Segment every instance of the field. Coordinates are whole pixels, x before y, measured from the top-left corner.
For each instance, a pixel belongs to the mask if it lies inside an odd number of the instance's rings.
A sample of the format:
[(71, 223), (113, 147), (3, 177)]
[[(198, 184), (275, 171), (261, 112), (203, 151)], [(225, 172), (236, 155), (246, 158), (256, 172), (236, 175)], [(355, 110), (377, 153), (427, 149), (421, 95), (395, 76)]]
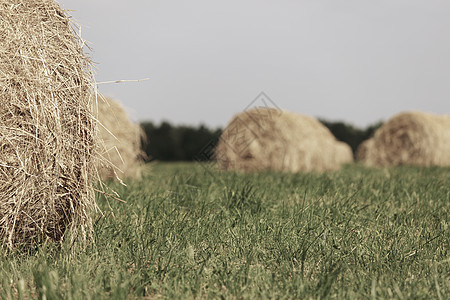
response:
[(450, 295), (450, 237), (449, 233), (450, 189), (450, 169), (403, 167), (384, 169), (368, 169), (358, 165), (351, 165), (338, 172), (319, 174), (312, 173), (291, 175), (271, 173), (249, 175), (217, 172), (210, 165), (193, 163), (157, 163), (143, 180), (130, 182), (124, 187), (116, 183), (109, 183), (127, 203), (99, 197), (98, 203), (103, 213), (96, 216), (94, 240), (84, 249), (65, 243), (59, 247), (49, 244), (30, 254), (16, 252), (3, 254), (0, 259), (0, 299), (21, 299), (36, 298), (57, 299), (198, 298), (253, 299), (257, 298), (346, 299), (448, 299)]

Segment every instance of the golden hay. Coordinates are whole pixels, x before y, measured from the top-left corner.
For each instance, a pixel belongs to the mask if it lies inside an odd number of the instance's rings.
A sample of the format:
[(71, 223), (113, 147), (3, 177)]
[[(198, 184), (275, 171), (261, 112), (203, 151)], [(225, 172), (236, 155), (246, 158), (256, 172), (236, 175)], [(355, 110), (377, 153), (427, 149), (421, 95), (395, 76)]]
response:
[(352, 152), (349, 146), (337, 141), (329, 130), (314, 118), (293, 113), (271, 109), (254, 109), (239, 114), (233, 118), (220, 137), (215, 153), (218, 167), (225, 170), (254, 171), (272, 170), (285, 172), (316, 171), (336, 170), (344, 163), (353, 162)]
[(353, 153), (351, 147), (346, 143), (339, 141), (337, 141), (335, 145), (336, 148), (335, 148), (333, 152), (335, 156), (335, 160), (338, 164), (342, 164), (353, 163), (354, 159), (353, 158)]
[(95, 139), (96, 124), (92, 114), (93, 107), (92, 90), (93, 80), (89, 61), (84, 54), (82, 41), (75, 35), (68, 17), (58, 4), (51, 0), (0, 0), (0, 88), (1, 92), (0, 103), (0, 241), (3, 246), (12, 247), (22, 244), (32, 245), (46, 240), (61, 241), (69, 231), (72, 238), (85, 238), (90, 234), (92, 227), (90, 211), (95, 208), (94, 192), (90, 186), (97, 149)]
[(383, 166), (406, 165), (431, 166), (450, 166), (450, 115), (436, 115), (419, 112), (405, 112), (395, 116), (386, 123), (375, 132), (374, 137), (362, 144), (358, 150), (358, 159), (368, 166)]
[(373, 165), (374, 155), (373, 157), (372, 150), (374, 149), (373, 146), (374, 141), (373, 138), (370, 138), (361, 143), (358, 147), (356, 153), (356, 160), (359, 161), (365, 161), (365, 163), (369, 165)]
[(144, 134), (142, 129), (139, 125), (132, 123), (122, 105), (118, 102), (106, 97), (101, 97), (98, 102), (98, 118), (101, 125), (99, 129), (99, 135), (107, 152), (104, 156), (107, 158), (110, 163), (108, 166), (103, 166), (99, 168), (99, 172), (102, 179), (136, 178), (140, 178), (141, 176), (145, 156), (141, 146), (141, 140), (144, 139)]

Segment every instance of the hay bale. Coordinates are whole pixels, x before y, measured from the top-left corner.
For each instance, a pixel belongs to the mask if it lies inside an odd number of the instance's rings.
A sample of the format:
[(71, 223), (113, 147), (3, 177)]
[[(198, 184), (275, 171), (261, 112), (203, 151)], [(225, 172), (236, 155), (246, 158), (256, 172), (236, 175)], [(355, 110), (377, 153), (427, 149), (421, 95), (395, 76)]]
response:
[(335, 151), (334, 149), (335, 161), (339, 164), (344, 164), (353, 163), (354, 159), (353, 158), (353, 153), (351, 147), (347, 144), (343, 142), (339, 141), (338, 140), (335, 144)]
[(406, 165), (429, 166), (450, 166), (450, 115), (436, 115), (419, 112), (404, 112), (395, 116), (376, 131), (373, 138), (362, 144), (358, 150), (358, 159), (368, 166), (385, 166)]
[(359, 145), (355, 154), (356, 160), (359, 161), (364, 161), (368, 165), (374, 165), (374, 157), (372, 153), (374, 140), (373, 141), (373, 137), (364, 141)]
[(256, 171), (272, 170), (285, 172), (316, 171), (337, 170), (341, 164), (353, 161), (352, 152), (349, 146), (337, 141), (329, 130), (314, 118), (289, 112), (272, 109), (254, 109), (241, 113), (234, 117), (222, 133), (215, 151), (216, 158), (219, 169), (230, 170), (247, 171), (251, 172)]
[(145, 155), (141, 146), (141, 142), (144, 138), (144, 133), (141, 127), (130, 120), (128, 115), (123, 107), (119, 102), (106, 97), (101, 97), (98, 103), (98, 118), (101, 125), (99, 128), (99, 135), (104, 144), (106, 151), (104, 155), (111, 164), (99, 167), (99, 172), (102, 179), (140, 178), (142, 173)]
[(92, 227), (92, 221), (89, 213), (95, 206), (94, 192), (90, 186), (93, 172), (93, 161), (97, 151), (95, 139), (96, 123), (92, 115), (93, 105), (92, 93), (93, 81), (90, 64), (83, 51), (83, 42), (75, 35), (68, 17), (58, 4), (50, 0), (0, 0), (0, 30), (1, 36), (0, 65), (0, 157), (0, 242), (5, 246), (12, 247), (23, 243), (29, 245), (48, 240), (61, 241), (69, 229), (72, 238), (81, 237), (86, 238)]

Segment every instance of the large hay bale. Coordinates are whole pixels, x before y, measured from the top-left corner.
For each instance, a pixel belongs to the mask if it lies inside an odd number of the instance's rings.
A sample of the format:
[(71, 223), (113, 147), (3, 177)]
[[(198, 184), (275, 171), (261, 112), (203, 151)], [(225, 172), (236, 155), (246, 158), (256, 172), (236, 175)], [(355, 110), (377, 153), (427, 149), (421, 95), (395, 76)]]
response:
[(330, 131), (318, 121), (311, 117), (274, 109), (254, 109), (241, 113), (234, 117), (222, 133), (215, 151), (216, 160), (219, 168), (227, 170), (250, 171), (257, 171), (272, 170), (285, 172), (316, 171), (336, 170), (344, 163), (353, 162), (352, 152), (349, 146), (336, 140)]
[(92, 114), (93, 109), (92, 88), (93, 80), (89, 61), (83, 53), (83, 43), (75, 34), (69, 19), (57, 3), (51, 0), (0, 0), (0, 88), (1, 92), (0, 105), (0, 244), (14, 248), (17, 244), (35, 244), (46, 240), (61, 241), (69, 229), (72, 238), (87, 236), (93, 227), (89, 211), (95, 207), (94, 193), (90, 185), (93, 172), (93, 161), (96, 151), (95, 133), (96, 124)]
[(100, 123), (99, 132), (100, 139), (103, 141), (106, 152), (104, 155), (111, 164), (99, 167), (99, 172), (102, 179), (105, 179), (140, 178), (142, 173), (145, 155), (141, 146), (141, 141), (145, 139), (143, 130), (139, 125), (132, 122), (129, 117), (124, 108), (119, 102), (106, 97), (101, 97), (98, 102), (98, 118)]
[(404, 112), (395, 116), (377, 130), (372, 138), (362, 144), (358, 150), (357, 158), (367, 165), (372, 166), (416, 165), (421, 166), (450, 166), (450, 115), (436, 115), (419, 112)]

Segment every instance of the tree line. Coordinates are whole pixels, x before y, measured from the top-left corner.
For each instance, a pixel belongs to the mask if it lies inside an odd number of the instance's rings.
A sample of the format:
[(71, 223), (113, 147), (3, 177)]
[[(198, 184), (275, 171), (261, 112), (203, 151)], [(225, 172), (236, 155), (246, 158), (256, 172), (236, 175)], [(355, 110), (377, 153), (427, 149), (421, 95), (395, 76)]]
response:
[[(211, 155), (204, 155), (214, 147), (219, 139), (222, 129), (220, 128), (213, 129), (203, 125), (196, 126), (174, 125), (166, 121), (164, 121), (157, 125), (152, 122), (143, 122), (140, 124), (144, 132), (143, 148), (149, 160), (172, 161), (181, 161), (206, 160), (211, 159)], [(329, 129), (337, 139), (346, 143), (352, 148), (354, 154), (358, 146), (365, 140), (371, 137), (375, 131), (383, 123), (379, 122), (362, 129), (341, 121), (335, 122), (320, 119), (319, 121)]]

